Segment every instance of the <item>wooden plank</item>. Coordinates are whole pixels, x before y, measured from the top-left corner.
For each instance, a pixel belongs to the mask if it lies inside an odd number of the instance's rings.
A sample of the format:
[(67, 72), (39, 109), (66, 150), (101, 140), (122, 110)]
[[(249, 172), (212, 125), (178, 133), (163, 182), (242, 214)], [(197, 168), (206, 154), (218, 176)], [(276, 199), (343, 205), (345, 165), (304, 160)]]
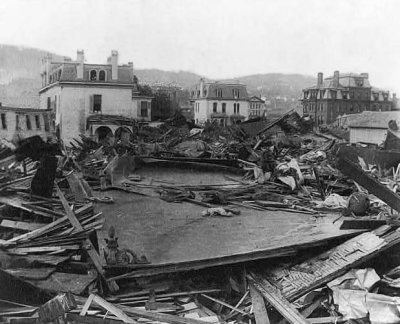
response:
[(39, 307), (38, 311), (39, 319), (44, 322), (48, 322), (56, 319), (62, 316), (67, 312), (72, 310), (76, 308), (77, 306), (76, 302), (73, 295), (70, 292), (58, 295)]
[(256, 281), (250, 274), (247, 278), (248, 278), (250, 282), (277, 311), (292, 324), (308, 324), (308, 322), (299, 312), (299, 311), (282, 296), (281, 292), (265, 279), (260, 282)]
[[(90, 240), (86, 239), (84, 243), (84, 248), (88, 254), (96, 268), (99, 274), (102, 278), (110, 292), (114, 292), (118, 290), (118, 287), (114, 281), (107, 281), (105, 277), (105, 273), (101, 259)], [(83, 230), (83, 228), (79, 221), (76, 217), (73, 211), (71, 210), (69, 205), (63, 194), (57, 184), (56, 186), (57, 192), (60, 199), (69, 220), (75, 229), (79, 230)]]
[(52, 268), (11, 268), (5, 269), (3, 270), (13, 276), (18, 277), (22, 279), (39, 280), (47, 279), (51, 274), (55, 272), (56, 268)]
[(255, 316), (256, 323), (259, 324), (270, 324), (270, 322), (265, 304), (263, 296), (262, 296), (254, 286), (254, 285), (250, 283), (249, 287), (252, 300), (253, 311)]
[(41, 228), (28, 233), (24, 234), (21, 235), (8, 240), (9, 243), (21, 241), (22, 240), (26, 240), (35, 238), (41, 235), (54, 228), (68, 220), (68, 216), (65, 216)]
[(356, 164), (347, 159), (342, 157), (338, 159), (337, 168), (344, 174), (349, 177), (362, 186), (368, 190), (368, 192), (374, 195), (383, 201), (388, 205), (400, 213), (400, 196), (382, 184), (377, 180), (366, 173)]
[(93, 297), (93, 302), (100, 306), (109, 312), (117, 317), (125, 323), (137, 323), (137, 321), (136, 321), (131, 318), (121, 309), (106, 301), (100, 297), (92, 293)]
[(31, 231), (36, 230), (43, 227), (44, 226), (48, 224), (42, 223), (30, 223), (19, 221), (14, 221), (6, 219), (3, 219), (0, 225), (1, 227), (10, 228), (27, 231)]
[(390, 247), (400, 243), (400, 229), (388, 233), (380, 237), (374, 233), (384, 233), (387, 229), (387, 224), (373, 232), (364, 233), (301, 263), (294, 265), (291, 268), (278, 266), (269, 268), (265, 273), (252, 273), (253, 278), (260, 281), (266, 278), (280, 288), (282, 295), (290, 301), (297, 299), (306, 293), (321, 286), (322, 285), (347, 272), (348, 270), (357, 266), (372, 258)]
[(74, 323), (97, 324), (121, 324), (120, 320), (104, 318), (104, 314), (103, 316), (81, 316), (78, 314), (70, 313), (66, 313), (66, 318), (68, 322), (69, 323), (73, 322)]
[(240, 309), (233, 306), (227, 303), (217, 299), (204, 294), (202, 294), (200, 295), (208, 299), (226, 307), (230, 309), (240, 313), (246, 316), (249, 316), (249, 314), (245, 312)]
[(90, 307), (91, 304), (93, 300), (95, 295), (93, 294), (91, 294), (87, 299), (80, 313), (80, 316), (85, 316)]
[[(306, 318), (307, 318), (320, 306), (322, 301), (323, 301), (324, 297), (319, 297), (321, 298), (318, 298), (311, 304), (301, 311), (301, 314)], [(287, 324), (287, 323), (286, 319), (284, 319), (277, 324)]]
[(9, 254), (10, 253), (19, 254), (38, 253), (47, 252), (51, 252), (65, 250), (79, 250), (80, 246), (76, 244), (74, 245), (53, 246), (32, 247), (12, 248), (8, 249)]
[(118, 306), (129, 315), (137, 317), (149, 319), (153, 321), (157, 321), (172, 324), (204, 324), (204, 321), (188, 318), (181, 317), (174, 315), (159, 313), (135, 308), (127, 306)]

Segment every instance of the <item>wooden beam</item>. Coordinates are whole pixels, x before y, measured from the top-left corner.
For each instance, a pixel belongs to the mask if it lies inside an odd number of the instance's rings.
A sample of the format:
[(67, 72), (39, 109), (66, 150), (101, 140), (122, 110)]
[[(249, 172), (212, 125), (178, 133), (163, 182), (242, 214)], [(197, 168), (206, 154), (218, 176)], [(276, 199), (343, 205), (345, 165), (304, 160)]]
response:
[[(89, 297), (87, 304), (86, 302), (84, 308), (89, 308), (91, 302), (93, 302), (105, 309), (108, 312), (114, 315), (119, 318), (119, 319), (125, 323), (137, 323), (137, 321), (136, 321), (131, 318), (121, 309), (106, 301), (100, 297), (92, 293)], [(83, 311), (84, 310), (79, 314), (82, 315)]]
[(248, 279), (254, 286), (262, 295), (282, 316), (287, 319), (289, 323), (294, 324), (309, 324), (307, 320), (299, 313), (299, 311), (283, 297), (279, 290), (266, 280), (264, 279), (261, 284), (252, 278), (249, 274)]
[(250, 290), (250, 294), (251, 294), (253, 310), (255, 317), (256, 323), (259, 324), (270, 324), (270, 322), (265, 304), (263, 296), (262, 296), (252, 283), (249, 284)]
[(245, 312), (240, 309), (233, 306), (229, 304), (217, 299), (204, 294), (202, 294), (200, 295), (208, 299), (226, 307), (230, 309), (240, 313), (246, 316), (249, 316), (249, 314)]
[(41, 322), (49, 322), (57, 319), (62, 316), (67, 312), (72, 310), (76, 308), (77, 306), (76, 302), (72, 293), (68, 292), (63, 294), (58, 295), (41, 306), (39, 307), (38, 311), (38, 315)]
[[(106, 284), (110, 292), (114, 292), (118, 290), (118, 287), (114, 281), (107, 281), (105, 277), (105, 273), (101, 259), (90, 240), (86, 239), (84, 242), (84, 248), (88, 254), (96, 268), (99, 274), (103, 280)], [(79, 221), (70, 207), (67, 200), (65, 198), (58, 185), (56, 185), (57, 193), (60, 199), (69, 220), (75, 229), (79, 230), (83, 230), (83, 228)]]
[(129, 315), (149, 319), (153, 321), (157, 321), (172, 324), (204, 324), (205, 322), (200, 320), (182, 317), (174, 315), (160, 313), (149, 311), (139, 309), (127, 306), (118, 306)]
[(36, 230), (43, 227), (44, 226), (48, 224), (40, 223), (31, 223), (19, 221), (14, 221), (6, 219), (3, 219), (0, 225), (1, 227), (17, 229), (18, 230), (31, 231)]
[(104, 318), (104, 316), (81, 316), (78, 314), (71, 313), (67, 313), (66, 315), (66, 319), (68, 323), (72, 322), (75, 323), (96, 324), (121, 324), (120, 320)]
[(392, 208), (399, 212), (400, 212), (400, 196), (395, 193), (375, 179), (366, 173), (356, 164), (352, 162), (347, 159), (342, 157), (338, 159), (337, 168), (344, 174), (368, 190), (368, 192), (374, 195), (383, 201)]

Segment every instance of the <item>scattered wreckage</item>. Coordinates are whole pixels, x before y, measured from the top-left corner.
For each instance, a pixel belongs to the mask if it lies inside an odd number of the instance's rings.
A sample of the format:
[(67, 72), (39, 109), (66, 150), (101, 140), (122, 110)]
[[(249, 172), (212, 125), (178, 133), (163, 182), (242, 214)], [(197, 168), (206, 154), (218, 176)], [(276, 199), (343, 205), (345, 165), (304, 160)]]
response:
[(28, 138), (14, 147), (3, 143), (0, 150), (0, 319), (8, 323), (161, 323), (186, 324), (205, 323), (354, 323), (400, 323), (399, 276), (400, 259), (396, 249), (400, 243), (399, 198), (400, 169), (399, 165), (370, 165), (346, 145), (329, 136), (311, 133), (298, 117), (291, 112), (274, 121), (258, 121), (257, 126), (247, 123), (226, 128), (208, 125), (203, 129), (189, 127), (180, 118), (174, 118), (158, 127), (137, 126), (131, 138), (124, 138), (114, 144), (96, 142), (83, 136), (68, 147), (60, 143), (44, 142), (39, 138)]

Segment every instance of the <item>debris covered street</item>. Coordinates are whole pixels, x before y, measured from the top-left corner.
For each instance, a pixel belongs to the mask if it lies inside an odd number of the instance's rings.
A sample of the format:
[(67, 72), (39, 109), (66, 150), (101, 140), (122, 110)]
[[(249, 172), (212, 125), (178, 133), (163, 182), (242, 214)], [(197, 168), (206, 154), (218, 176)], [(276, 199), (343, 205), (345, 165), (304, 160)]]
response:
[[(346, 151), (352, 147), (333, 136), (313, 132), (294, 111), (272, 121), (264, 122), (264, 127), (249, 135), (245, 126), (192, 128), (178, 115), (156, 127), (135, 124), (133, 135), (114, 144), (97, 143), (82, 135), (68, 147), (57, 142), (45, 142), (38, 137), (27, 138), (16, 147), (1, 146), (1, 276), (6, 288), (1, 290), (1, 317), (10, 322), (18, 318), (25, 323), (63, 320), (73, 323), (115, 323), (120, 322), (209, 323), (336, 323), (356, 319), (381, 318), (380, 312), (390, 312), (390, 318), (399, 321), (397, 275), (400, 259), (395, 250), (400, 242), (399, 222), (400, 198), (397, 193), (399, 174), (398, 164), (383, 167), (372, 165), (359, 156), (352, 161)], [(272, 127), (279, 127), (280, 132), (270, 133)]]

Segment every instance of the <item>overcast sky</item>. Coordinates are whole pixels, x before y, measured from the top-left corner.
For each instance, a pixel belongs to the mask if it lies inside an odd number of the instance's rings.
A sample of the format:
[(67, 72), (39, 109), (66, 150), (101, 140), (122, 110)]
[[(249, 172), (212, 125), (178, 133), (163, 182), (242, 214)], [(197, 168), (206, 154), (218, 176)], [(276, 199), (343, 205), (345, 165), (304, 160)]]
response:
[(39, 48), (75, 58), (77, 49), (84, 49), (88, 62), (103, 63), (112, 49), (119, 50), (121, 63), (133, 61), (136, 68), (157, 68), (165, 70), (187, 70), (212, 78), (228, 78), (250, 74), (276, 72), (315, 75), (320, 71), (329, 76), (336, 70), (343, 72), (369, 72), (372, 85), (400, 92), (399, 74), (400, 70), (400, 1), (394, 0), (195, 0), (0, 0), (0, 43), (22, 45)]

